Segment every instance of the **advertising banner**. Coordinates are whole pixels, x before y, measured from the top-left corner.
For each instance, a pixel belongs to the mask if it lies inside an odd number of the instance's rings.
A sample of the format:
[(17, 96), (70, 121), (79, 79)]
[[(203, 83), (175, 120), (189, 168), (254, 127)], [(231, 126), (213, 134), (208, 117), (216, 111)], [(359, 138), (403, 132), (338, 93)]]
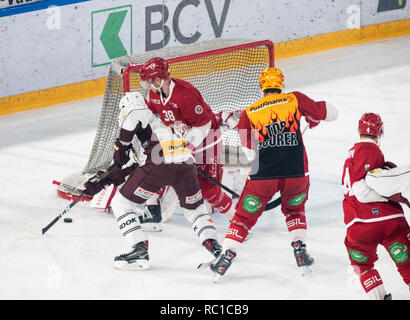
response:
[[(42, 4), (47, 4), (47, 8), (33, 7), (33, 11), (15, 12), (11, 15), (0, 16), (0, 97), (3, 97), (105, 77), (112, 59), (120, 56), (154, 50), (166, 46), (172, 46), (219, 38), (249, 38), (257, 40), (269, 39), (276, 43), (351, 29), (356, 29), (368, 25), (397, 20), (410, 18), (410, 6), (406, 0), (371, 0), (367, 1), (353, 0), (340, 0), (336, 1), (322, 0), (291, 0), (283, 1), (261, 0), (253, 2), (241, 0), (55, 0), (45, 0)], [(18, 2), (1, 0), (1, 4)]]

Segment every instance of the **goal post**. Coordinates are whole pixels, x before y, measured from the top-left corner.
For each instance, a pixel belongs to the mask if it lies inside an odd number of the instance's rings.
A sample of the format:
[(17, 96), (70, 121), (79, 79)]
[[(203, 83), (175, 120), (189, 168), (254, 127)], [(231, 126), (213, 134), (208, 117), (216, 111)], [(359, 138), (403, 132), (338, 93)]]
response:
[[(259, 86), (258, 77), (264, 68), (274, 66), (274, 44), (269, 40), (256, 41), (251, 39), (220, 39), (220, 38), (186, 45), (167, 47), (139, 54), (135, 54), (114, 59), (111, 64), (107, 80), (97, 131), (87, 164), (81, 173), (74, 174), (64, 179), (58, 188), (60, 192), (70, 193), (70, 190), (64, 190), (64, 184), (81, 188), (83, 183), (92, 175), (109, 167), (112, 161), (115, 140), (119, 134), (118, 119), (119, 110), (118, 105), (120, 100), (125, 92), (137, 91), (146, 96), (148, 92), (141, 87), (139, 72), (145, 62), (154, 57), (160, 57), (166, 60), (170, 67), (170, 77), (183, 79), (189, 82), (197, 88), (214, 113), (243, 109), (263, 96)], [(223, 130), (223, 136), (224, 154), (222, 156), (222, 164), (234, 166), (250, 165), (241, 151), (238, 132), (234, 130)]]

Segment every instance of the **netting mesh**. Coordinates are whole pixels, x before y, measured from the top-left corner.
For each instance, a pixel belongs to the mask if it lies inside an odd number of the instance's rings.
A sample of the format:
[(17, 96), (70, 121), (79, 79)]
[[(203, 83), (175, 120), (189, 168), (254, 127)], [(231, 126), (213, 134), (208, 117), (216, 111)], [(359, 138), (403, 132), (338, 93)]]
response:
[[(109, 167), (113, 154), (113, 144), (119, 133), (118, 122), (118, 116), (119, 110), (118, 105), (123, 93), (122, 70), (132, 64), (139, 65), (144, 63), (151, 58), (158, 56), (168, 60), (173, 59), (179, 61), (175, 62), (170, 61), (171, 77), (185, 79), (199, 89), (204, 99), (216, 114), (221, 110), (232, 111), (239, 109), (243, 109), (261, 97), (261, 93), (258, 82), (258, 78), (261, 71), (272, 63), (272, 48), (250, 40), (217, 39), (189, 45), (170, 47), (135, 55), (123, 57), (114, 60), (110, 68), (97, 132), (88, 162), (81, 174), (92, 174)], [(239, 144), (239, 138), (237, 132), (229, 130), (224, 132), (223, 140), (227, 154), (231, 154)], [(144, 95), (148, 94), (141, 89), (139, 72), (131, 72), (129, 79), (130, 91), (139, 91)]]

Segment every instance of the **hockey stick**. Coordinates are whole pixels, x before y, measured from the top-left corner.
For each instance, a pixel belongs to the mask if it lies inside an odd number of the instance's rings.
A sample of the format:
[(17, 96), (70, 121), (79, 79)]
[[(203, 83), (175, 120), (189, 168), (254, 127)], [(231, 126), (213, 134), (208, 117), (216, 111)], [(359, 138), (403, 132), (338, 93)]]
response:
[[(85, 196), (85, 191), (87, 190), (83, 190), (76, 200), (72, 202), (56, 217), (46, 226), (42, 228), (42, 232), (41, 234), (43, 235), (56, 223), (66, 214)], [(100, 176), (97, 179), (94, 183), (96, 184), (106, 177), (111, 171), (115, 164), (113, 164)]]
[(67, 213), (71, 210), (71, 208), (75, 206), (82, 198), (85, 194), (85, 189), (77, 198), (76, 200), (72, 202), (53, 220), (49, 223), (46, 227), (42, 228), (42, 234), (44, 234), (57, 222)]
[[(198, 173), (205, 178), (210, 181), (219, 186), (223, 189), (227, 191), (231, 194), (234, 199), (236, 199), (240, 197), (241, 196), (237, 193), (216, 180), (209, 176), (201, 170), (202, 169), (197, 168)], [(281, 196), (273, 201), (267, 204), (264, 210), (265, 211), (271, 210), (271, 209), (275, 208), (281, 204)]]
[(216, 185), (227, 191), (231, 194), (234, 199), (239, 198), (239, 195), (234, 191), (229, 188), (211, 177), (202, 171), (201, 169), (197, 168), (197, 172), (203, 177), (208, 180), (212, 182)]

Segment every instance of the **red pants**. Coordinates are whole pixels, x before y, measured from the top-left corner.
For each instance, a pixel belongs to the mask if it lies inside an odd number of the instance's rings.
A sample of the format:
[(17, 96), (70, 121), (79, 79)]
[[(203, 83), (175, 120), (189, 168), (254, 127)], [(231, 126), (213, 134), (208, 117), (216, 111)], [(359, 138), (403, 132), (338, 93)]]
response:
[[(223, 174), (223, 165), (221, 164), (221, 153), (223, 149), (222, 140), (211, 147), (199, 153), (195, 153), (196, 164), (197, 168), (203, 171), (206, 175), (221, 183)], [(206, 200), (210, 205), (221, 213), (225, 213), (232, 207), (232, 199), (218, 186), (213, 182), (198, 174), (198, 179), (205, 202)], [(214, 138), (217, 140), (219, 136)]]
[(410, 263), (408, 255), (408, 251), (410, 243), (410, 228), (405, 218), (395, 218), (393, 219), (370, 223), (355, 223), (347, 229), (347, 234), (345, 240), (345, 245), (348, 252), (351, 265), (359, 269), (361, 273), (371, 270), (378, 258), (377, 253), (377, 248), (379, 244), (385, 247), (388, 252), (395, 263), (398, 270), (406, 284), (410, 284)]
[(309, 176), (304, 177), (279, 179), (259, 180), (247, 180), (243, 191), (236, 207), (236, 212), (229, 229), (226, 237), (241, 242), (246, 238), (248, 232), (256, 223), (258, 219), (262, 214), (268, 201), (279, 191), (282, 199), (281, 205), (281, 209), (286, 218), (287, 227), (289, 231), (297, 229), (306, 229), (305, 203), (308, 198), (309, 184)]

